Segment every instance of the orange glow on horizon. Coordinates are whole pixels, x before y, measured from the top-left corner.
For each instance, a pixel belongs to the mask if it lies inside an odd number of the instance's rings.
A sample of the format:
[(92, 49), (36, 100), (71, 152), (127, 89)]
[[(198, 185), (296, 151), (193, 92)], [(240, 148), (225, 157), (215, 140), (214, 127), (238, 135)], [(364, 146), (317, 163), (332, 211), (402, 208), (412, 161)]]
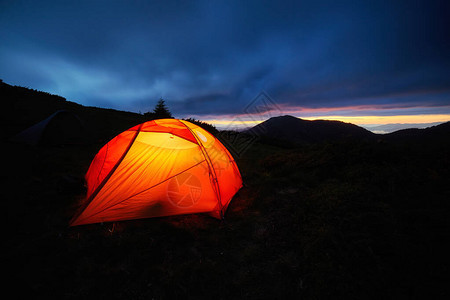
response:
[[(361, 116), (343, 116), (337, 115), (306, 117), (298, 117), (307, 120), (335, 120), (358, 125), (373, 125), (396, 124), (420, 124), (445, 122), (450, 121), (450, 114), (419, 114), (417, 115), (404, 115), (382, 116), (373, 115)], [(234, 119), (227, 115), (224, 119), (216, 118), (203, 120), (206, 122), (216, 126), (223, 127), (231, 126), (244, 128), (254, 126), (264, 121), (265, 120), (256, 120)]]
[(358, 125), (369, 125), (396, 124), (419, 124), (430, 123), (445, 122), (450, 121), (450, 115), (446, 114), (424, 114), (420, 115), (406, 115), (384, 116), (329, 116), (307, 117), (301, 118), (308, 120), (315, 120), (319, 119), (326, 120), (336, 120), (344, 122), (352, 123)]

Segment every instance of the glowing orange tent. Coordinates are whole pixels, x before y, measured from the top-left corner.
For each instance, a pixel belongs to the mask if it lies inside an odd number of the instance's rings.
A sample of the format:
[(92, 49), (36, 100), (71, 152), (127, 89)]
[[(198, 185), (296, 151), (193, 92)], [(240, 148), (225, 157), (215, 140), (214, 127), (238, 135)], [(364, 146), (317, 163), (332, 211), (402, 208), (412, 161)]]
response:
[(242, 186), (241, 175), (232, 156), (219, 140), (200, 127), (187, 121), (175, 119), (161, 119), (143, 123), (125, 131), (114, 138), (101, 148), (93, 160), (86, 175), (87, 189), (87, 199), (85, 207), (71, 221), (71, 226), (85, 224), (182, 214), (206, 212), (217, 218), (222, 217), (231, 199)]

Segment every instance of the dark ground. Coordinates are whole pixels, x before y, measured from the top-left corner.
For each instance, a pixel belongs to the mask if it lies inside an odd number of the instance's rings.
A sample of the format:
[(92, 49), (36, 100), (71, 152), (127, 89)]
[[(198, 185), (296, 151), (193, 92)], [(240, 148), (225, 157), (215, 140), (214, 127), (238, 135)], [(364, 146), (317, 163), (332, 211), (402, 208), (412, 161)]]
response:
[[(450, 141), (448, 132), (395, 135), (366, 140), (340, 141), (285, 148), (268, 143), (257, 142), (236, 159), (245, 184), (232, 201), (223, 222), (206, 215), (191, 215), (88, 225), (70, 228), (68, 223), (85, 195), (82, 179), (94, 155), (109, 138), (141, 121), (136, 114), (76, 106), (77, 113), (88, 121), (95, 137), (94, 142), (85, 145), (34, 147), (9, 143), (3, 137), (2, 189), (6, 212), (4, 264), (7, 290), (11, 290), (15, 298), (22, 296), (51, 299), (272, 299), (326, 299), (330, 298), (365, 299), (450, 299), (449, 275)], [(29, 108), (20, 118), (7, 115), (2, 119), (6, 134), (16, 132), (32, 122), (33, 110)]]
[(306, 299), (341, 298), (393, 298), (445, 298), (449, 296), (448, 275), (448, 258), (450, 178), (449, 142), (437, 141), (423, 145), (417, 142), (396, 142), (379, 140), (368, 142), (346, 142), (308, 146), (296, 149), (285, 149), (256, 142), (237, 162), (246, 184), (232, 201), (223, 222), (204, 215), (191, 215), (82, 226), (71, 228), (67, 225), (84, 195), (81, 180), (100, 145), (55, 147), (28, 147), (7, 143), (1, 145), (5, 151), (3, 198), (7, 205), (7, 234), (5, 262), (8, 266), (9, 285), (17, 292), (61, 299), (95, 298), (128, 299), (214, 298), (223, 299), (262, 299), (302, 297)]

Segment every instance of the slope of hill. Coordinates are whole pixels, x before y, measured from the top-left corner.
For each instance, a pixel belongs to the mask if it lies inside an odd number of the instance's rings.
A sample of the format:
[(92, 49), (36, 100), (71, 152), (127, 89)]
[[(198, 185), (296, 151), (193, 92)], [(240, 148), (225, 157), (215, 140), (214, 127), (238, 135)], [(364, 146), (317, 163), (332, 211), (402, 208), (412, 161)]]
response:
[(6, 139), (11, 137), (23, 130), (45, 119), (58, 110), (68, 110), (78, 115), (90, 132), (94, 133), (94, 138), (104, 140), (112, 137), (119, 132), (143, 121), (143, 116), (136, 113), (93, 107), (87, 107), (67, 100), (60, 96), (19, 86), (13, 86), (0, 81), (0, 97), (2, 100), (1, 119), (2, 133), (1, 138)]
[(387, 134), (383, 135), (384, 138), (390, 140), (395, 140), (422, 139), (422, 141), (431, 139), (450, 138), (450, 121), (445, 123), (434, 126), (426, 128), (420, 129), (416, 128), (404, 129), (400, 130)]
[(369, 138), (374, 136), (374, 134), (367, 130), (356, 125), (339, 121), (318, 120), (310, 121), (287, 115), (283, 116), (273, 117), (245, 131), (246, 133), (256, 135), (264, 139), (280, 140), (289, 142), (294, 145), (305, 144), (328, 141), (334, 141), (342, 139), (361, 138)]

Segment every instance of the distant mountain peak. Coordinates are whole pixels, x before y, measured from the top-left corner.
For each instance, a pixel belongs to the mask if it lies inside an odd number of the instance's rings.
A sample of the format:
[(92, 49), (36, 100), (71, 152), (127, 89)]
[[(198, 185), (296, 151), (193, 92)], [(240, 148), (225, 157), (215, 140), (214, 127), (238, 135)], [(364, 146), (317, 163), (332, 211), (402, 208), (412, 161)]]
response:
[(365, 138), (375, 135), (367, 130), (354, 124), (341, 122), (342, 121), (318, 120), (306, 120), (290, 115), (285, 115), (268, 118), (269, 119), (245, 131), (248, 133), (254, 134), (266, 139), (280, 140), (284, 140), (294, 144), (300, 144), (320, 142), (331, 141), (347, 138)]

